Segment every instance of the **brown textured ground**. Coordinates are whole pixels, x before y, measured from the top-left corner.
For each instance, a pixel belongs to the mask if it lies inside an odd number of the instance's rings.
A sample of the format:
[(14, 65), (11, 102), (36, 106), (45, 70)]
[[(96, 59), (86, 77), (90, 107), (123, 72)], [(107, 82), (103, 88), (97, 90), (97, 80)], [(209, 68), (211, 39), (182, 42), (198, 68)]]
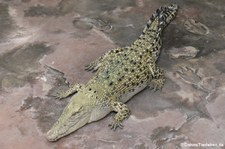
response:
[[(177, 0), (160, 1), (146, 0), (55, 0), (48, 1), (42, 0), (0, 0), (0, 117), (0, 145), (2, 149), (25, 149), (29, 148), (36, 149), (44, 148), (55, 149), (129, 149), (147, 149), (162, 148), (166, 149), (205, 148), (225, 149), (225, 147), (186, 147), (185, 143), (191, 145), (199, 143), (225, 144), (225, 45), (225, 9), (223, 0), (206, 1), (185, 0), (181, 1)], [(130, 44), (138, 37), (146, 22), (155, 9), (161, 5), (177, 2), (180, 7), (177, 17), (164, 32), (162, 53), (158, 64), (166, 71), (167, 81), (162, 92), (154, 92), (147, 89), (134, 97), (128, 104), (132, 112), (131, 116), (124, 124), (126, 128), (113, 132), (107, 126), (113, 114), (100, 121), (86, 126), (72, 134), (54, 143), (48, 142), (44, 135), (59, 116), (69, 99), (58, 101), (46, 95), (53, 95), (58, 91), (67, 88), (66, 80), (70, 82), (80, 82), (85, 83), (93, 74), (84, 71), (84, 66), (111, 48)]]

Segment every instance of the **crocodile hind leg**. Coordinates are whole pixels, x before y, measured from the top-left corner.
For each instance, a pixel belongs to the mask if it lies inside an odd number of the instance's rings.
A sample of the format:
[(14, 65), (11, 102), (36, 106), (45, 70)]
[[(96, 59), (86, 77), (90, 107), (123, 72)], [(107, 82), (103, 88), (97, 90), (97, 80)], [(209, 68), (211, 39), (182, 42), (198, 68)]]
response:
[(56, 96), (57, 99), (62, 99), (67, 97), (75, 93), (76, 91), (77, 93), (80, 89), (81, 91), (81, 88), (85, 85), (81, 84), (75, 84), (73, 85), (67, 90), (63, 92), (58, 93)]
[(128, 118), (130, 114), (130, 110), (128, 109), (127, 105), (121, 102), (115, 101), (111, 103), (111, 108), (112, 106), (113, 111), (117, 112), (117, 113), (114, 118), (114, 122), (108, 126), (112, 129), (115, 130), (116, 130), (117, 127), (122, 128), (123, 128), (123, 125), (121, 124), (124, 120)]
[(89, 71), (93, 71), (93, 72), (97, 71), (100, 66), (101, 66), (101, 62), (103, 58), (101, 57), (96, 60), (85, 66), (85, 70)]
[(150, 71), (152, 74), (152, 78), (150, 82), (149, 80), (149, 87), (155, 91), (159, 90), (163, 90), (162, 89), (165, 83), (165, 78), (163, 70), (159, 68), (156, 64), (154, 64), (150, 66)]

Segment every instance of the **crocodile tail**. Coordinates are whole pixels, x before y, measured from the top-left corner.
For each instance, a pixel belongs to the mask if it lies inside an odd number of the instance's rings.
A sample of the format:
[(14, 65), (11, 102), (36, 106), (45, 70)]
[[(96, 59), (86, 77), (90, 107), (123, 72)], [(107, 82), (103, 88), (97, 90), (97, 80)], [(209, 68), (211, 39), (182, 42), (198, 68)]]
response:
[(144, 36), (145, 34), (152, 35), (160, 35), (163, 29), (172, 21), (175, 16), (178, 9), (178, 5), (174, 4), (172, 4), (168, 6), (161, 7), (155, 11), (155, 13), (151, 16), (144, 29), (140, 37), (140, 38)]

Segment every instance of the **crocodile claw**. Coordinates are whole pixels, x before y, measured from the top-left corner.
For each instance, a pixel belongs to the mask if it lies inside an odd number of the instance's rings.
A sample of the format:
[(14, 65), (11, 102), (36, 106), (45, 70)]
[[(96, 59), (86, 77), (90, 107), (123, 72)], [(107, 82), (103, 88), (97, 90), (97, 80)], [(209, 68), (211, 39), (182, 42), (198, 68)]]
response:
[(113, 122), (113, 123), (108, 125), (114, 132), (117, 128), (118, 127), (121, 129), (123, 129), (124, 126), (120, 123), (118, 122)]
[(56, 96), (54, 97), (58, 100), (60, 100), (64, 98), (63, 92), (57, 92)]

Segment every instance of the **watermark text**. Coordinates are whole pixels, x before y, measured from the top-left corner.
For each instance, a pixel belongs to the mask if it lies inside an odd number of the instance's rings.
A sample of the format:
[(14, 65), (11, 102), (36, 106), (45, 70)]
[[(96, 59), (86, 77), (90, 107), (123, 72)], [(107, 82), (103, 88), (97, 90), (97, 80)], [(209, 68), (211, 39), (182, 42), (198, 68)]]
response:
[(222, 143), (189, 143), (185, 142), (180, 144), (182, 145), (180, 146), (187, 147), (224, 147), (224, 144)]

